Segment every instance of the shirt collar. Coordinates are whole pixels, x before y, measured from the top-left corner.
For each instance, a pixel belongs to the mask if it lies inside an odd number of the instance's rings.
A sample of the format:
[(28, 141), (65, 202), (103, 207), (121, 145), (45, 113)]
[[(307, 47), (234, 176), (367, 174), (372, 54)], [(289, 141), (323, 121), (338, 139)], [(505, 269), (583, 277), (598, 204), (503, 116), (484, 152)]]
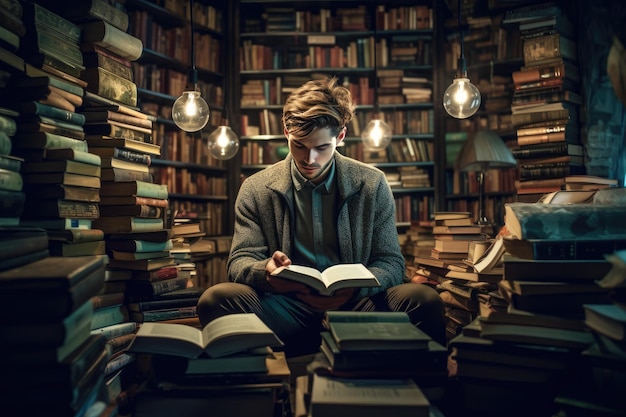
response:
[(292, 160), (291, 167), (291, 171), (292, 181), (296, 190), (296, 191), (300, 191), (303, 187), (307, 186), (313, 188), (318, 188), (326, 193), (330, 193), (334, 181), (336, 169), (335, 165), (335, 158), (333, 158), (330, 164), (326, 167), (327, 175), (325, 179), (322, 183), (318, 184), (314, 184), (309, 180), (304, 177), (298, 170), (296, 165), (295, 160)]

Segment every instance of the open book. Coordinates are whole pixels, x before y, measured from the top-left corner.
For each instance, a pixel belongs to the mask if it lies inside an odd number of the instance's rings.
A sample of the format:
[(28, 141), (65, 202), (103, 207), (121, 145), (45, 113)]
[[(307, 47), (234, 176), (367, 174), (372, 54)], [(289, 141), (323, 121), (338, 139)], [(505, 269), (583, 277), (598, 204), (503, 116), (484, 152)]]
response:
[(202, 329), (182, 324), (155, 322), (144, 322), (138, 331), (129, 351), (158, 354), (180, 356), (190, 358), (198, 358), (204, 353), (213, 358), (221, 357), (266, 346), (282, 346), (282, 342), (267, 325), (260, 320), (254, 313), (242, 313), (223, 316), (210, 322)]
[(361, 287), (376, 287), (380, 286), (380, 282), (364, 265), (360, 264), (339, 264), (326, 268), (322, 273), (315, 268), (298, 265), (290, 265), (277, 268), (272, 275), (282, 278), (297, 281), (305, 284), (315, 289), (321, 294), (326, 295), (330, 295), (335, 291), (342, 288)]

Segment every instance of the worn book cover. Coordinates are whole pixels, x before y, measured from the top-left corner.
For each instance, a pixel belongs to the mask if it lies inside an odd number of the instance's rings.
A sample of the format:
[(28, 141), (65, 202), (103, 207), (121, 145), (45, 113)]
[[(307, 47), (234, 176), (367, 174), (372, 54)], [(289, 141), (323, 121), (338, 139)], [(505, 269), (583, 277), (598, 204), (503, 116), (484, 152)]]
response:
[(137, 106), (137, 85), (132, 81), (108, 70), (102, 67), (90, 67), (81, 72), (80, 78), (88, 83), (86, 89), (91, 92), (104, 97), (133, 107)]
[(117, 138), (109, 136), (95, 135), (90, 135), (85, 138), (90, 147), (101, 147), (124, 148), (135, 151), (145, 153), (150, 155), (159, 156), (161, 152), (158, 144), (125, 138)]

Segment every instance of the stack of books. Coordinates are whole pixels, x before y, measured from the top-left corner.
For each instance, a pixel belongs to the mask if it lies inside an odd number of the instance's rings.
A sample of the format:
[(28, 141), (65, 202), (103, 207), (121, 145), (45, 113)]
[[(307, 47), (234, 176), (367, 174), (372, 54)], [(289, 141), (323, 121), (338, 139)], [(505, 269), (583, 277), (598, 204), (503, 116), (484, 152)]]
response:
[(0, 108), (0, 196), (3, 203), (0, 207), (0, 225), (5, 226), (13, 225), (14, 226), (19, 224), (21, 215), (24, 209), (26, 196), (23, 190), (23, 180), (21, 171), (24, 160), (16, 156), (12, 155), (12, 144), (11, 137), (15, 135), (17, 128), (16, 120), (18, 113), (7, 108)]
[[(307, 374), (296, 379), (296, 403), (303, 402), (305, 415), (328, 416), (337, 415), (336, 408), (349, 409), (355, 412), (363, 407), (371, 407), (404, 415), (428, 415), (431, 408), (430, 402), (441, 394), (438, 390), (447, 377), (447, 349), (437, 343), (411, 323), (406, 313), (380, 312), (352, 312), (335, 311), (326, 313), (320, 351), (309, 366)], [(369, 398), (352, 397), (360, 390), (383, 393), (393, 391), (399, 396), (373, 395)], [(328, 396), (327, 389), (337, 390), (341, 395)]]
[(192, 410), (208, 409), (220, 415), (232, 413), (239, 415), (273, 415), (275, 403), (283, 394), (285, 384), (289, 378), (289, 369), (283, 352), (275, 351), (283, 345), (279, 338), (254, 314), (231, 314), (214, 320), (201, 330), (183, 324), (161, 323), (143, 323), (130, 347), (131, 352), (151, 354), (154, 367), (154, 384), (139, 393), (135, 399), (134, 416), (170, 415), (174, 414), (193, 415)]
[(512, 73), (515, 91), (511, 107), (513, 124), (517, 133), (517, 148), (512, 151), (519, 162), (519, 177), (516, 183), (517, 193), (525, 196), (523, 201), (537, 201), (540, 195), (563, 188), (565, 176), (585, 173), (580, 130), (579, 108), (583, 103), (580, 91), (580, 75), (575, 37), (572, 22), (560, 8), (553, 6), (550, 12), (538, 10), (536, 15), (528, 15), (519, 25), (523, 48), (524, 66)]
[[(89, 333), (94, 309), (89, 297), (95, 296), (103, 285), (106, 257), (100, 256), (79, 257), (48, 257), (0, 273), (1, 302), (9, 311), (18, 311), (27, 298), (30, 307), (3, 325), (3, 330), (12, 336), (3, 339), (0, 345), (3, 368), (15, 375), (11, 382), (3, 384), (6, 401), (28, 415), (36, 415), (52, 408), (63, 415), (85, 415), (98, 402), (108, 402), (103, 372), (111, 354), (103, 336)], [(31, 395), (36, 395), (41, 401), (32, 401)]]

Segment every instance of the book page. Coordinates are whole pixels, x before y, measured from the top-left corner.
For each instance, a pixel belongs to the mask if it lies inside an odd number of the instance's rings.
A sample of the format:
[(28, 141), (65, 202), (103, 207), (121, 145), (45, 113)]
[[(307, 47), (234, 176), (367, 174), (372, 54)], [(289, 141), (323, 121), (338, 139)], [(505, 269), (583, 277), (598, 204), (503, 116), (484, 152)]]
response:
[(271, 333), (271, 330), (253, 313), (246, 313), (242, 314), (232, 314), (220, 317), (208, 323), (202, 331), (202, 336), (204, 339), (204, 346), (207, 346), (216, 340), (231, 336), (242, 334), (254, 334)]
[(337, 264), (326, 269), (322, 274), (322, 279), (328, 287), (335, 282), (343, 280), (356, 279), (376, 279), (364, 265), (360, 264)]
[(175, 325), (160, 323), (144, 323), (142, 326), (143, 333), (145, 336), (181, 340), (193, 343), (201, 347), (203, 346), (202, 333), (197, 329), (193, 327), (184, 325)]

